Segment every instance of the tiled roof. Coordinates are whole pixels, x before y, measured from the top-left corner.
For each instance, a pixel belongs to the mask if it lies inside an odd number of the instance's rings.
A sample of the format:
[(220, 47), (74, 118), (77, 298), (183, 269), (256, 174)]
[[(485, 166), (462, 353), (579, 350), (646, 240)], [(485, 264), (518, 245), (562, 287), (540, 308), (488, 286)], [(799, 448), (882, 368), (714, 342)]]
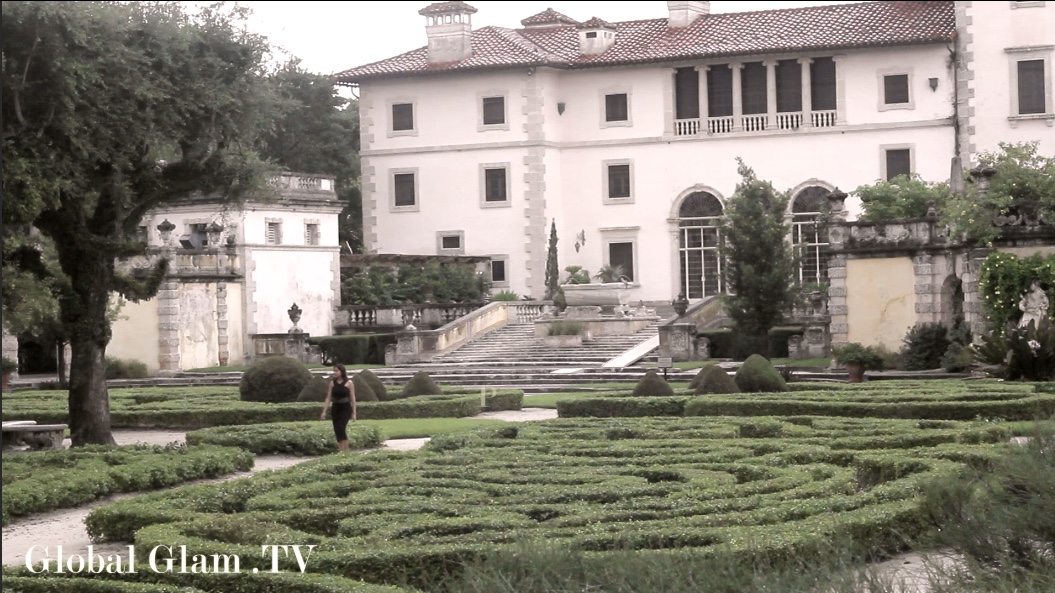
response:
[(601, 28), (616, 30), (616, 27), (610, 23), (597, 17), (592, 17), (592, 18), (578, 25), (577, 28), (581, 29), (592, 28), (590, 29)]
[(536, 14), (522, 20), (521, 23), (524, 27), (560, 25), (562, 24), (577, 25), (579, 22), (571, 18), (548, 7), (545, 11)]
[[(953, 1), (899, 1), (895, 2), (872, 2), (702, 16), (687, 27), (670, 28), (666, 18), (621, 22), (610, 25), (618, 32), (614, 46), (597, 55), (581, 55), (576, 27), (571, 24), (513, 30), (487, 26), (472, 32), (472, 56), (462, 61), (429, 65), (426, 47), (339, 73), (336, 78), (342, 83), (353, 83), (368, 79), (436, 72), (453, 72), (512, 67), (547, 66), (566, 69), (734, 56), (922, 44), (952, 41), (955, 30)], [(553, 17), (546, 11), (529, 19)]]
[(465, 12), (473, 14), (479, 11), (476, 8), (462, 1), (444, 2), (434, 3), (418, 11), (418, 15), (428, 16), (432, 15), (445, 14), (456, 12)]

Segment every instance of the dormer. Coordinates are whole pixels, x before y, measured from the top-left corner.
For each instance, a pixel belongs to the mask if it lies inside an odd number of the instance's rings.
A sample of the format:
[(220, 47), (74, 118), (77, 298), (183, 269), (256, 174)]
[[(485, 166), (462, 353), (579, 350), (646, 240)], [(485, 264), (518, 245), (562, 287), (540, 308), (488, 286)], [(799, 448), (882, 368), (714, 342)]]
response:
[(561, 26), (573, 25), (578, 25), (579, 22), (551, 8), (547, 8), (546, 10), (521, 20), (521, 24), (528, 29), (536, 29)]
[(594, 16), (589, 20), (577, 26), (580, 44), (580, 54), (585, 55), (594, 55), (603, 53), (615, 44), (616, 36), (616, 30), (615, 26)]
[(478, 10), (463, 1), (434, 3), (420, 10), (419, 14), (426, 17), (426, 31), (428, 39), (428, 63), (445, 63), (461, 61), (472, 56), (471, 38), (472, 34), (471, 16)]
[(710, 1), (667, 1), (669, 14), (668, 25), (673, 28), (689, 26), (700, 17), (710, 14)]

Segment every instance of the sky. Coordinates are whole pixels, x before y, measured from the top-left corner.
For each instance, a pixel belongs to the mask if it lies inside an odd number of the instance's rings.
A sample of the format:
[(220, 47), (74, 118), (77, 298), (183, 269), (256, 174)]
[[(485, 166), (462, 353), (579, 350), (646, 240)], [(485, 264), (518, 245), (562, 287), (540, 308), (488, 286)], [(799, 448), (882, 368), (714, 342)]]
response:
[[(317, 73), (330, 74), (398, 55), (426, 45), (425, 18), (416, 13), (431, 2), (423, 1), (347, 2), (303, 1), (299, 2), (269, 1), (243, 1), (238, 3), (254, 10), (248, 26), (255, 32), (267, 36), (273, 45), (285, 50), (285, 56), (299, 57), (303, 68)], [(581, 22), (595, 16), (611, 22), (667, 17), (666, 1), (601, 2), (589, 1), (498, 2), (468, 0), (479, 11), (473, 15), (473, 27), (496, 26), (519, 29), (521, 20), (550, 7)], [(722, 13), (847, 3), (843, 2), (775, 1), (715, 1), (711, 3), (711, 13)]]

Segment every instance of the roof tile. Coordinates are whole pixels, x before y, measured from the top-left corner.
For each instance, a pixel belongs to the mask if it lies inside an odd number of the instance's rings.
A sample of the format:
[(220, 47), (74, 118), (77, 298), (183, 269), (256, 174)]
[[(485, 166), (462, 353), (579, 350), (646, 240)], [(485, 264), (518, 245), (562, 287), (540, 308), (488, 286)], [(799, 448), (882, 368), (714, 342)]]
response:
[[(524, 20), (525, 28), (517, 30), (487, 27), (472, 31), (472, 56), (459, 62), (429, 65), (426, 47), (339, 73), (336, 78), (342, 83), (355, 83), (368, 79), (421, 73), (546, 65), (565, 69), (759, 54), (921, 44), (947, 42), (953, 39), (955, 30), (953, 1), (894, 1), (822, 6), (701, 16), (687, 27), (670, 28), (666, 18), (620, 22), (609, 25), (617, 31), (616, 43), (603, 54), (585, 55), (580, 53), (578, 35), (573, 20), (550, 9)], [(551, 26), (537, 27), (536, 17), (558, 21)], [(563, 25), (557, 16), (572, 21)]]

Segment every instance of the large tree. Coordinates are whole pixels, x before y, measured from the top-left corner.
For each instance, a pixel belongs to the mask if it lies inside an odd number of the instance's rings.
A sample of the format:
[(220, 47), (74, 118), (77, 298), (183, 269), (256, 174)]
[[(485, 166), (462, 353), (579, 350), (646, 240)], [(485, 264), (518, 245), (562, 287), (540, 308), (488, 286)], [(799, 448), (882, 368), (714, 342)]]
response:
[(242, 10), (211, 6), (191, 16), (176, 3), (45, 2), (3, 2), (2, 41), (3, 65), (3, 220), (5, 228), (33, 226), (53, 241), (59, 265), (71, 288), (59, 298), (60, 317), (73, 349), (68, 403), (73, 445), (112, 443), (104, 359), (111, 332), (107, 311), (112, 292), (134, 301), (154, 296), (167, 267), (164, 261), (143, 277), (124, 276), (114, 269), (117, 261), (145, 252), (137, 233), (143, 214), (192, 193), (217, 194), (235, 200), (262, 186), (268, 171), (251, 147), (262, 115), (269, 113), (271, 102), (264, 69), (267, 46), (263, 38), (246, 32)]
[(362, 229), (362, 209), (360, 185), (359, 132), (358, 109), (354, 102), (340, 96), (335, 90), (333, 77), (303, 70), (297, 60), (292, 60), (277, 70), (270, 78), (278, 103), (275, 115), (261, 136), (261, 153), (287, 170), (307, 173), (335, 175), (337, 198), (347, 204), (339, 219), (339, 236), (342, 244), (347, 243), (355, 251), (361, 250), (363, 242)]
[[(770, 182), (758, 179), (753, 170), (738, 159), (738, 172), (741, 178), (720, 222), (723, 242), (720, 249), (725, 263), (722, 272), (728, 293), (725, 306), (742, 339), (743, 350), (751, 350), (764, 354), (768, 343), (767, 335), (769, 330), (780, 322), (785, 311), (793, 305), (795, 296), (794, 281), (796, 264), (793, 250), (789, 242), (790, 230), (785, 220), (789, 197), (786, 192), (777, 192)], [(745, 351), (741, 354), (755, 353)]]

